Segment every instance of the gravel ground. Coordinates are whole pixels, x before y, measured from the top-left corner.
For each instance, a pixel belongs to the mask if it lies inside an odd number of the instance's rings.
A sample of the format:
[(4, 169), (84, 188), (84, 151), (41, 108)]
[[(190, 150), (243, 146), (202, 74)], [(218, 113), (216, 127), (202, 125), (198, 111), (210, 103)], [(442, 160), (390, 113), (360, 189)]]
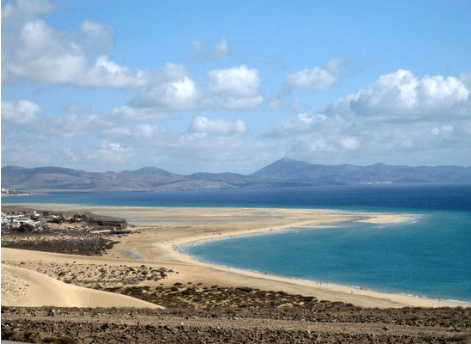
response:
[[(2, 308), (2, 338), (35, 343), (170, 343), (349, 343), (471, 343), (470, 328), (452, 328), (438, 325), (416, 326), (405, 326), (394, 323), (393, 318), (373, 321), (365, 323), (351, 322), (344, 322), (336, 316), (337, 312), (331, 310), (326, 321), (310, 321), (305, 318), (297, 319), (292, 313), (274, 312), (250, 312), (231, 309), (219, 308), (210, 312), (185, 309), (159, 310), (113, 309), (44, 308)], [(364, 310), (371, 314), (376, 319), (375, 310)], [(440, 314), (451, 310), (440, 310)], [(284, 316), (286, 319), (273, 319)]]

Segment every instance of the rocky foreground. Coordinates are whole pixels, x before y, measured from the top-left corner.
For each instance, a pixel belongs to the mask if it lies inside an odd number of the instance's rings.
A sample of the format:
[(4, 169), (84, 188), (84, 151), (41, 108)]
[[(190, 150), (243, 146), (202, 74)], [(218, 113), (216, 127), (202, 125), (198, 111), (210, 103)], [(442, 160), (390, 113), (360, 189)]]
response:
[[(1, 338), (32, 343), (195, 343), (471, 343), (471, 307), (445, 308), (412, 308), (386, 309), (358, 307), (348, 303), (323, 301), (311, 296), (294, 295), (274, 290), (262, 290), (246, 287), (231, 287), (188, 282), (184, 283), (160, 284), (169, 276), (178, 276), (178, 271), (141, 265), (136, 266), (118, 265), (78, 264), (71, 265), (28, 260), (25, 254), (25, 260), (19, 262), (4, 260), (3, 264), (12, 265), (40, 272), (67, 283), (129, 296), (166, 307), (162, 310), (115, 308), (1, 307)], [(23, 243), (39, 241), (38, 236), (49, 243), (43, 245), (44, 250), (63, 253), (67, 247), (78, 247), (75, 236), (66, 235), (67, 231), (80, 231), (89, 240), (100, 243), (92, 246), (101, 248), (81, 251), (85, 255), (106, 255), (106, 245), (101, 245), (102, 235), (93, 236), (82, 222), (55, 225), (48, 222), (49, 229), (39, 231), (10, 232), (6, 235), (12, 247), (17, 240)]]
[[(300, 295), (293, 295), (280, 291), (266, 291), (249, 288), (238, 288), (176, 283), (172, 287), (124, 285), (117, 287), (104, 287), (100, 283), (93, 288), (127, 295), (164, 306), (166, 310), (156, 310), (117, 308), (2, 307), (2, 338), (33, 343), (228, 343), (471, 343), (471, 308), (413, 308), (391, 309), (363, 308), (340, 302), (330, 302)], [(133, 281), (146, 272), (162, 279), (168, 271), (151, 269), (143, 265), (127, 274)], [(114, 269), (110, 274), (130, 271), (128, 267), (122, 266)], [(77, 284), (92, 285), (85, 278)], [(41, 266), (27, 265), (31, 268)]]
[(413, 309), (393, 310), (359, 309), (350, 305), (330, 303), (317, 303), (318, 307), (308, 308), (297, 307), (277, 308), (239, 308), (217, 307), (209, 311), (189, 308), (178, 308), (163, 310), (80, 308), (2, 308), (2, 338), (37, 343), (248, 343), (467, 343), (471, 342), (469, 309)]

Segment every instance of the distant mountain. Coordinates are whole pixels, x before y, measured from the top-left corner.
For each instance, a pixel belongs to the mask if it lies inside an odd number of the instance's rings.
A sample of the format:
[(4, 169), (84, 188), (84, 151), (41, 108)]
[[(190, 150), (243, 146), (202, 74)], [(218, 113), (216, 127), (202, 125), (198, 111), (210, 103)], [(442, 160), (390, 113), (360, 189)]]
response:
[(218, 181), (220, 181), (231, 184), (239, 184), (244, 183), (249, 179), (247, 176), (239, 174), (231, 173), (211, 173), (199, 172), (201, 173), (197, 173), (187, 176), (187, 177), (192, 180)]
[(183, 178), (176, 176), (163, 177), (159, 175), (129, 174), (122, 174), (114, 172), (94, 173), (56, 167), (46, 167), (27, 169), (20, 169), (15, 166), (7, 166), (2, 168), (2, 187), (21, 190), (65, 190), (88, 191), (145, 191), (158, 189), (160, 186), (173, 183)]
[(249, 176), (273, 181), (298, 182), (302, 182), (320, 185), (379, 183), (442, 183), (471, 184), (471, 167), (449, 166), (428, 167), (428, 166), (413, 167), (407, 166), (392, 166), (379, 163), (369, 166), (339, 165), (318, 165), (300, 161), (291, 160), (286, 158), (277, 161), (257, 171)]
[(130, 171), (126, 170), (119, 173), (122, 175), (156, 175), (161, 177), (174, 178), (180, 178), (183, 176), (178, 175), (159, 168), (151, 167), (145, 167), (138, 170)]
[(153, 167), (146, 167), (132, 171), (126, 170), (119, 173), (114, 172), (94, 173), (58, 167), (25, 168), (16, 166), (7, 166), (2, 168), (2, 177), (1, 184), (3, 188), (22, 190), (34, 190), (107, 191), (155, 191), (178, 190), (233, 188), (325, 185), (370, 184), (393, 183), (436, 183), (471, 184), (471, 167), (449, 166), (428, 167), (392, 166), (379, 163), (369, 166), (339, 165), (319, 165), (285, 158), (277, 161), (251, 174), (247, 175), (232, 173), (197, 173), (185, 176), (169, 172), (165, 170)]

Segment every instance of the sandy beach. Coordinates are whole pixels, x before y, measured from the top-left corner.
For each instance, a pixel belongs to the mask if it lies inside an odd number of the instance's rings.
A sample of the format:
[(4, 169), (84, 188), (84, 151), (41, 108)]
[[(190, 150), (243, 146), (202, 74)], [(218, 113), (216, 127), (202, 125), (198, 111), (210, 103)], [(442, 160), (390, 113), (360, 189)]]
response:
[[(26, 260), (67, 264), (72, 271), (77, 264), (89, 264), (114, 266), (122, 264), (129, 266), (144, 265), (157, 268), (165, 267), (178, 273), (168, 275), (163, 281), (158, 281), (159, 285), (170, 286), (177, 282), (185, 284), (190, 283), (206, 286), (214, 285), (236, 287), (247, 287), (265, 290), (279, 290), (291, 294), (298, 294), (315, 297), (322, 300), (347, 302), (357, 306), (385, 308), (414, 307), (438, 307), (463, 305), (452, 302), (358, 289), (332, 284), (298, 280), (268, 275), (202, 263), (177, 250), (178, 246), (199, 241), (233, 236), (259, 234), (295, 228), (311, 228), (331, 226), (337, 223), (348, 221), (360, 221), (372, 223), (394, 223), (408, 221), (412, 215), (407, 215), (368, 213), (353, 213), (325, 210), (293, 209), (223, 208), (161, 208), (127, 207), (94, 207), (70, 205), (50, 205), (39, 204), (27, 206), (36, 209), (63, 211), (91, 211), (100, 215), (124, 217), (138, 233), (120, 238), (118, 243), (102, 257), (89, 257), (32, 251), (28, 251), (27, 259), (23, 250), (2, 248), (2, 261), (7, 261), (14, 265)], [(142, 281), (139, 285), (156, 285), (158, 282)], [(7, 300), (7, 296), (2, 296), (2, 306)], [(120, 285), (119, 280), (114, 285)]]
[[(348, 220), (382, 224), (409, 221), (414, 215), (341, 212), (326, 210), (289, 209), (93, 207), (67, 205), (28, 204), (16, 206), (2, 205), (2, 210), (12, 215), (42, 213), (42, 230), (2, 228), (2, 339), (33, 343), (150, 343), (180, 344), (189, 343), (362, 343), (471, 343), (471, 308), (466, 304), (384, 293), (325, 283), (318, 283), (256, 273), (199, 262), (178, 250), (179, 246), (195, 242), (244, 235), (262, 234), (294, 228), (326, 228)], [(129, 225), (124, 232), (98, 224), (96, 219), (108, 219), (113, 226), (127, 220)]]

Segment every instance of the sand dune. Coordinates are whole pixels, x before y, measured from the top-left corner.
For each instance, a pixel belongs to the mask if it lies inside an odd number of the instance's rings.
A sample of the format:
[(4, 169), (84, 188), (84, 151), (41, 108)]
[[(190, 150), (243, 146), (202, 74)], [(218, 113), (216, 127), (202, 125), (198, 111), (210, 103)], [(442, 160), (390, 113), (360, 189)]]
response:
[(65, 283), (34, 271), (2, 264), (2, 291), (1, 300), (2, 306), (23, 306), (34, 307), (45, 306), (68, 307), (108, 307), (112, 305), (116, 307), (135, 307), (150, 308), (154, 309), (163, 307), (133, 298), (127, 296), (99, 291), (76, 286)]

